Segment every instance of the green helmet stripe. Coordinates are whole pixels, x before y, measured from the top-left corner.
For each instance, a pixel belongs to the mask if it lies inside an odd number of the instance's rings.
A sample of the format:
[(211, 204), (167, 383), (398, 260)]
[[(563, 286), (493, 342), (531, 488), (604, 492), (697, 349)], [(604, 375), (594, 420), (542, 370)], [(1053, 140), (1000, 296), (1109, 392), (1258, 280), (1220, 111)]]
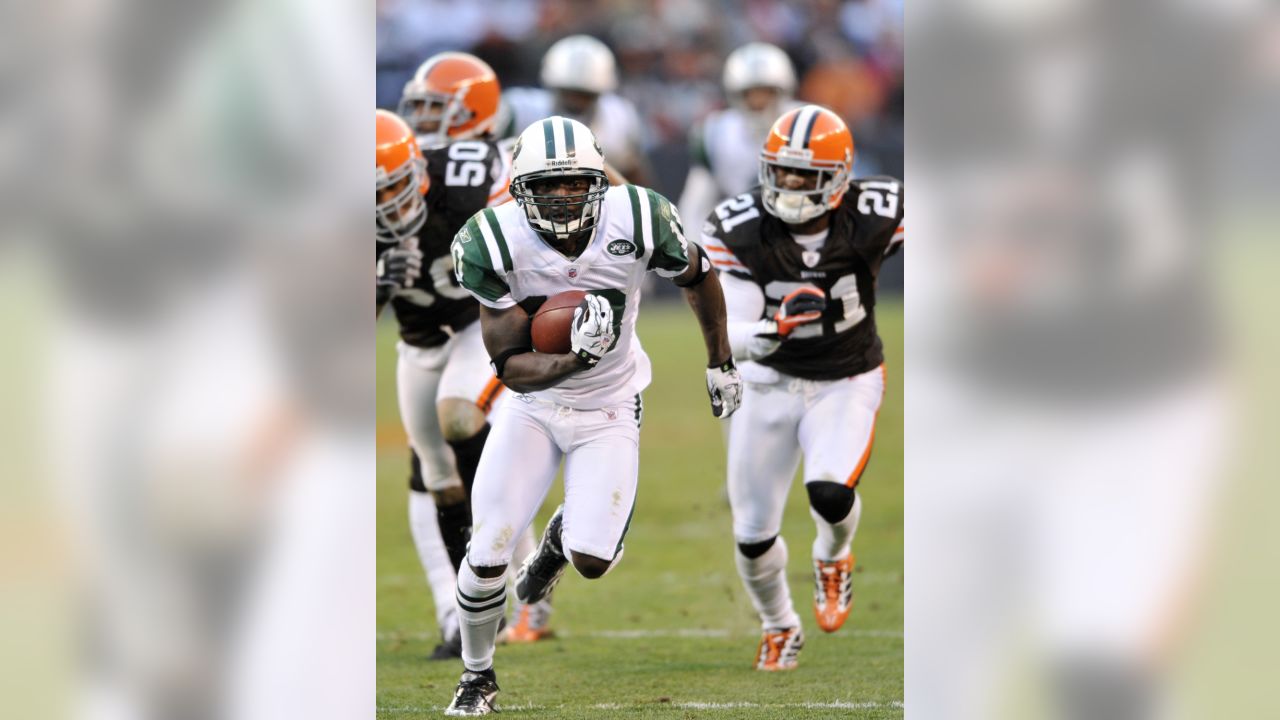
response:
[(575, 139), (572, 126), (568, 119), (562, 118), (560, 120), (565, 139), (566, 147), (566, 155), (569, 157), (576, 157)]
[(555, 157), (555, 146), (553, 125), (550, 119), (542, 120), (545, 144), (545, 156), (548, 161)]

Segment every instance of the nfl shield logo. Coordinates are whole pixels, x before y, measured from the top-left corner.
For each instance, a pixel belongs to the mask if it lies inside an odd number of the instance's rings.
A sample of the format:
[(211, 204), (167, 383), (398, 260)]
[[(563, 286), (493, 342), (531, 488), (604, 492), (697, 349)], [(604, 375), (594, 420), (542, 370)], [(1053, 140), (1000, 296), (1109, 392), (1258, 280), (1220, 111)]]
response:
[(802, 260), (807, 267), (812, 268), (817, 265), (820, 259), (820, 253), (817, 251), (806, 250), (802, 252)]
[(578, 268), (575, 266), (570, 266), (567, 270), (567, 276), (571, 279), (576, 279), (578, 272)]

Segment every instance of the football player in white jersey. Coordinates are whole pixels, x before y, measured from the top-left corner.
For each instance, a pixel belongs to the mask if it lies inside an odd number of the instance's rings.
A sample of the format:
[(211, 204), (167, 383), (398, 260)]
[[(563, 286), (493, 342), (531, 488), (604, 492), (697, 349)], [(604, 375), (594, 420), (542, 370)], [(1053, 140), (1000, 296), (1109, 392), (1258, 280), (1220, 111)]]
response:
[(556, 114), (580, 121), (591, 129), (614, 168), (633, 182), (646, 184), (651, 176), (643, 147), (643, 128), (639, 113), (631, 102), (615, 93), (618, 84), (615, 57), (604, 43), (588, 35), (575, 35), (561, 39), (549, 48), (542, 61), (540, 77), (543, 88), (510, 88), (503, 95), (499, 136), (507, 137), (515, 135), (535, 122)]
[(774, 120), (784, 113), (802, 105), (792, 98), (797, 84), (794, 68), (785, 51), (769, 43), (753, 42), (737, 48), (726, 59), (723, 75), (723, 87), (730, 107), (708, 114), (690, 133), (690, 168), (678, 205), (682, 218), (704, 219), (717, 202), (747, 192), (758, 183), (758, 153)]
[[(457, 600), (462, 627), (464, 671), (447, 715), (484, 715), (492, 711), (498, 688), (493, 669), (494, 640), (505, 597), (504, 573), (514, 554), (514, 540), (532, 521), (564, 460), (565, 503), (553, 514), (536, 552), (524, 559), (515, 589), (521, 601), (534, 603), (554, 586), (570, 562), (584, 578), (599, 578), (618, 563), (635, 501), (642, 408), (640, 394), (651, 380), (650, 362), (634, 332), (642, 282), (650, 270), (682, 287), (702, 330), (708, 357), (706, 381), (714, 416), (727, 417), (737, 409), (742, 388), (731, 356), (722, 290), (701, 247), (685, 240), (677, 213), (667, 200), (651, 190), (632, 185), (608, 187), (601, 150), (589, 128), (577, 121), (554, 115), (524, 130), (515, 148), (512, 194), (516, 202), (478, 212), (456, 235), (452, 249), (458, 281), (481, 303), (481, 327), (495, 373), (512, 392), (493, 413), (493, 430), (478, 470), (472, 497), (474, 525), (467, 558), (459, 572)], [(570, 333), (571, 351), (559, 354), (532, 352), (529, 317), (547, 298), (574, 288), (589, 292), (575, 311)]]

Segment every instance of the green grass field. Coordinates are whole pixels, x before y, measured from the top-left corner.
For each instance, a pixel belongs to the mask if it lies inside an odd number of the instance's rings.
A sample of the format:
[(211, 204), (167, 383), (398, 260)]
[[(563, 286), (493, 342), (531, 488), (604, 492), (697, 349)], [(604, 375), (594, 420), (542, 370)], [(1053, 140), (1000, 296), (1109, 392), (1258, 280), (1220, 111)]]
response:
[[(895, 302), (879, 305), (879, 325), (886, 346), (888, 386), (877, 429), (874, 453), (860, 486), (864, 509), (854, 548), (858, 558), (853, 615), (839, 632), (826, 636), (813, 623), (809, 546), (814, 534), (803, 491), (796, 482), (790, 495), (783, 528), (790, 545), (790, 585), (808, 637), (798, 670), (787, 673), (761, 673), (750, 669), (759, 634), (757, 619), (735, 573), (729, 509), (723, 495), (725, 458), (718, 421), (711, 416), (703, 384), (704, 352), (695, 320), (680, 304), (647, 304), (640, 315), (639, 334), (654, 366), (654, 382), (646, 392), (637, 504), (622, 563), (604, 579), (589, 582), (569, 571), (555, 592), (554, 638), (531, 646), (499, 646), (496, 659), (502, 711), (523, 718), (897, 718), (903, 716), (903, 510), (902, 307)], [(384, 321), (378, 335), (378, 718), (440, 717), (461, 672), (461, 661), (431, 662), (424, 659), (437, 641), (430, 596), (407, 528), (407, 453), (401, 440), (394, 388), (394, 326)], [(536, 533), (561, 499), (559, 482), (537, 518)]]

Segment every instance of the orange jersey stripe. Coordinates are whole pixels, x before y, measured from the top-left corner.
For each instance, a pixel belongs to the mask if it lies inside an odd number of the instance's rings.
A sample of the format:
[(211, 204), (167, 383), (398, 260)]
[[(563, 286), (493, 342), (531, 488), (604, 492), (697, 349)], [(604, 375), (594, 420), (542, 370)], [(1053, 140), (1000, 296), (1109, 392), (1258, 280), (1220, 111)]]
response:
[(478, 398), (475, 403), (486, 415), (492, 408), (493, 403), (504, 387), (497, 377), (492, 377)]

